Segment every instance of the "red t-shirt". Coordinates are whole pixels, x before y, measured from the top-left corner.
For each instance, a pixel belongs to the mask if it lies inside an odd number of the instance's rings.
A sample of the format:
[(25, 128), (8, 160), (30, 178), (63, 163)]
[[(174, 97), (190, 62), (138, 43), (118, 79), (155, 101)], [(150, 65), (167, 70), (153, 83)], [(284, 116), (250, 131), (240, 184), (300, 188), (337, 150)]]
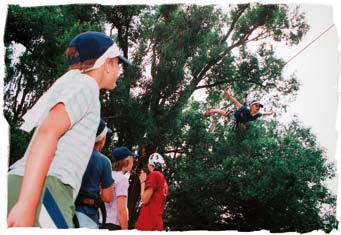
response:
[(163, 226), (162, 215), (164, 211), (165, 204), (168, 193), (168, 185), (163, 174), (158, 171), (152, 171), (149, 175), (146, 181), (145, 189), (152, 187), (154, 190), (153, 194), (148, 204), (142, 206), (140, 213), (135, 226), (136, 229), (141, 230), (149, 231), (156, 230), (163, 231)]

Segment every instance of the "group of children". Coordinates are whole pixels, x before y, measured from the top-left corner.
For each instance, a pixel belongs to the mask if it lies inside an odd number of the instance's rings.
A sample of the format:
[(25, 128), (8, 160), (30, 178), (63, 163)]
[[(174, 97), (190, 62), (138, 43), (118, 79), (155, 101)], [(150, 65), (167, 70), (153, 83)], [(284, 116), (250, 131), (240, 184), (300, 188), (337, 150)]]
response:
[[(121, 55), (119, 49), (112, 39), (104, 34), (96, 32), (84, 32), (72, 39), (65, 53), (69, 66), (69, 71), (59, 78), (24, 117), (24, 122), (21, 129), (29, 132), (35, 128), (34, 134), (23, 157), (12, 165), (8, 173), (8, 215), (7, 219), (8, 227), (73, 228), (77, 222), (80, 227), (116, 229), (128, 229), (127, 199), (129, 183), (125, 173), (130, 171), (133, 165), (133, 158), (137, 156), (127, 148), (122, 146), (114, 149), (109, 157), (111, 161), (100, 153), (104, 145), (108, 129), (104, 121), (100, 119), (100, 110), (99, 89), (115, 89), (121, 62), (131, 66), (131, 62)], [(142, 170), (140, 176), (142, 208), (135, 228), (141, 230), (163, 230), (162, 216), (168, 192), (168, 185), (161, 171), (165, 164), (161, 155), (155, 153), (150, 156), (148, 162), (149, 176)], [(234, 112), (229, 112), (219, 109), (209, 109), (204, 116), (209, 116), (214, 113), (218, 113), (239, 123), (241, 130), (245, 130), (247, 122), (255, 120), (261, 116), (270, 115), (272, 112), (259, 113), (260, 109), (263, 105), (258, 101), (253, 101), (249, 108), (243, 105), (226, 91), (225, 95), (239, 108)], [(98, 214), (99, 208), (106, 212), (99, 219)]]
[[(100, 201), (104, 201), (108, 214), (107, 218), (102, 217), (103, 227), (113, 224), (122, 229), (127, 229), (128, 216), (124, 216), (122, 207), (126, 210), (128, 180), (123, 174), (131, 169), (134, 155), (127, 147), (118, 147), (111, 152), (111, 163), (99, 152), (104, 144), (108, 129), (100, 119), (100, 109), (99, 90), (104, 89), (110, 90), (115, 89), (121, 62), (131, 66), (131, 62), (121, 55), (119, 49), (110, 37), (98, 32), (85, 32), (78, 35), (71, 40), (65, 53), (69, 66), (69, 71), (59, 78), (23, 118), (24, 122), (20, 128), (28, 132), (36, 129), (23, 157), (11, 166), (8, 173), (8, 210), (7, 223), (9, 227), (74, 228), (76, 221), (80, 226), (97, 227), (99, 222), (97, 213), (102, 206)], [(163, 230), (161, 209), (164, 205), (167, 196), (168, 186), (158, 166), (164, 162), (160, 155), (155, 161), (155, 154), (150, 157), (148, 166), (151, 172), (148, 176), (142, 171), (140, 177), (142, 205), (141, 213), (136, 225), (137, 230)], [(112, 213), (117, 213), (116, 217), (112, 218)], [(156, 213), (149, 213), (155, 209)], [(102, 183), (100, 188), (98, 182)]]
[[(78, 227), (83, 227), (95, 229), (101, 228), (111, 230), (128, 230), (129, 215), (127, 205), (128, 200), (129, 178), (129, 173), (133, 167), (134, 159), (139, 156), (126, 147), (122, 146), (114, 148), (108, 158), (99, 152), (105, 143), (107, 133), (111, 133), (111, 129), (107, 128), (105, 122), (101, 119), (97, 132), (96, 141), (95, 146), (86, 170), (83, 176), (81, 188), (75, 203), (76, 207), (76, 215), (73, 220)], [(141, 198), (142, 204), (141, 212), (137, 221), (135, 228), (139, 230), (163, 230), (163, 226), (162, 215), (168, 193), (168, 185), (162, 172), (165, 167), (165, 163), (163, 158), (159, 153), (154, 153), (149, 157), (147, 165), (149, 172), (148, 178), (143, 169), (140, 175)]]

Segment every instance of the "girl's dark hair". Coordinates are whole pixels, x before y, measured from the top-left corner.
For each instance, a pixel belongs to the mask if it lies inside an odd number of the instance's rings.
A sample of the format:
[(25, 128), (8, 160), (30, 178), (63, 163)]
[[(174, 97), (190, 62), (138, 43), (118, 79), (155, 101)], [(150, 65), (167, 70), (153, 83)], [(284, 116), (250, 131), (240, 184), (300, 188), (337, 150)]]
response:
[(163, 173), (163, 169), (164, 170), (162, 165), (158, 163), (157, 163), (152, 167), (154, 167), (154, 171), (158, 171), (162, 173)]

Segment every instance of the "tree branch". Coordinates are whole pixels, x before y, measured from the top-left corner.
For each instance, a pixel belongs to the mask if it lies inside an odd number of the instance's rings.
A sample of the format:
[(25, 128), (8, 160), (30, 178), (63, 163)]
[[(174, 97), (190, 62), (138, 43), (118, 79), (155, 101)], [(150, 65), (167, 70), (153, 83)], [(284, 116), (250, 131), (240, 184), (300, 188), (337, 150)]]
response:
[(250, 3), (243, 5), (242, 8), (239, 9), (237, 14), (232, 21), (231, 25), (228, 32), (227, 33), (222, 39), (220, 42), (221, 43), (225, 42), (232, 32), (238, 20), (245, 11), (250, 5)]
[(225, 84), (229, 82), (231, 83), (232, 82), (236, 80), (223, 80), (225, 81), (221, 81), (210, 84), (198, 86), (193, 90), (197, 90), (201, 89), (214, 87), (220, 85)]

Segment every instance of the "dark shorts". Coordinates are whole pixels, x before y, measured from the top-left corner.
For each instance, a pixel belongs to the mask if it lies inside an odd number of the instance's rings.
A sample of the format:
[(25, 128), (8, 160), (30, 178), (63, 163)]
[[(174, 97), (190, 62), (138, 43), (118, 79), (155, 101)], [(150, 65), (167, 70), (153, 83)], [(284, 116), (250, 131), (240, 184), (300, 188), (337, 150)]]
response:
[(119, 226), (115, 224), (110, 223), (106, 223), (103, 227), (101, 226), (99, 226), (103, 228), (101, 229), (116, 230), (121, 230), (121, 226)]

